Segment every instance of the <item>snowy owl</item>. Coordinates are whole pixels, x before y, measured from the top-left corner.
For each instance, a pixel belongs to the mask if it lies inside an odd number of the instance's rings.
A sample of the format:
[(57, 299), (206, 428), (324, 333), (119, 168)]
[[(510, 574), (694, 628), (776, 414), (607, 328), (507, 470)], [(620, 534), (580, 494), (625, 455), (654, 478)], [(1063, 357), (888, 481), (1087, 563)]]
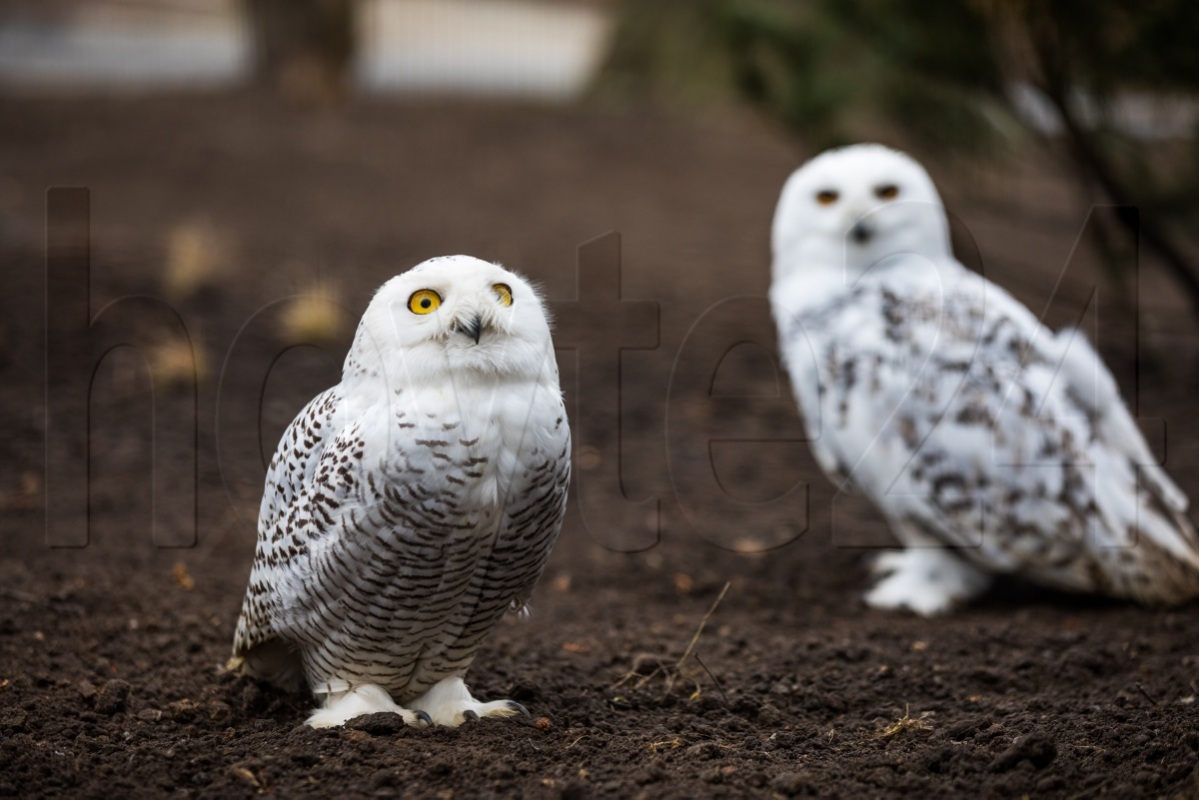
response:
[(1188, 500), (1154, 460), (1105, 366), (1078, 330), (1053, 333), (1008, 293), (954, 260), (943, 203), (924, 169), (910, 157), (879, 145), (859, 145), (822, 153), (792, 175), (783, 188), (772, 227), (773, 272), (770, 297), (784, 359), (818, 464), (840, 488), (862, 492), (877, 506), (906, 550), (884, 554), (874, 565), (881, 578), (865, 598), (871, 606), (935, 615), (984, 591), (994, 573), (1017, 574), (1035, 582), (1067, 590), (1099, 592), (1149, 603), (1175, 603), (1199, 595), (1199, 537), (1185, 514)]
[(321, 704), (307, 721), (316, 728), (337, 725), (363, 714), (392, 710), (408, 722), (456, 726), (465, 720), (523, 712), (513, 701), (481, 702), (472, 697), (462, 679), (483, 640), (507, 609), (521, 610), (543, 570), (562, 523), (570, 474), (570, 437), (547, 316), (537, 292), (519, 275), (473, 257), (455, 256), (429, 260), (383, 284), (368, 306), (344, 365), (341, 383), (314, 398), (284, 433), (269, 469), (259, 517), (257, 551), (236, 631), (230, 667), (293, 689), (306, 683)]

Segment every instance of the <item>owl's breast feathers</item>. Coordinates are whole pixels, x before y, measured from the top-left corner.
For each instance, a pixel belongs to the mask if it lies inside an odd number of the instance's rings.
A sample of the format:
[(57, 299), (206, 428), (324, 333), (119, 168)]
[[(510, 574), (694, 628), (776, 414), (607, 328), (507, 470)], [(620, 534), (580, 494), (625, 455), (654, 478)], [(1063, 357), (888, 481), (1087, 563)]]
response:
[(475, 390), (468, 386), (399, 390), (350, 405), (336, 387), (313, 400), (284, 436), (270, 470), (259, 523), (259, 548), (233, 649), (253, 674), (293, 683), (296, 658), (277, 654), (305, 651), (309, 682), (356, 677), (381, 683), (399, 696), (427, 686), (434, 676), (468, 665), (484, 634), (506, 608), (523, 605), (544, 566), (562, 520), (569, 474), (569, 430), (557, 388), (540, 382)]
[(1199, 538), (1185, 514), (1186, 499), (1152, 457), (1105, 366), (1077, 330), (1054, 334), (1005, 291), (955, 263), (930, 268), (923, 260), (898, 258), (852, 282), (816, 279), (817, 298), (784, 287), (771, 289), (782, 349), (818, 462), (834, 480), (865, 492), (890, 519), (908, 522), (991, 570), (1024, 572), (1044, 582), (1069, 588), (1102, 590), (1147, 601), (1171, 601), (1199, 593)]

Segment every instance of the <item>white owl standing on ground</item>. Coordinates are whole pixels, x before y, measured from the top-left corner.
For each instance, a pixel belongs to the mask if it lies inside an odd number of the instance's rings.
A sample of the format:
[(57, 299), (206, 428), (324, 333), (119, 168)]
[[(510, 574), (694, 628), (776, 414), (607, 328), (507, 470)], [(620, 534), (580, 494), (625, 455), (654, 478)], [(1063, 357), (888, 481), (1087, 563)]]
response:
[(954, 260), (943, 203), (924, 169), (908, 156), (878, 145), (860, 145), (819, 154), (790, 177), (782, 191), (772, 229), (773, 277), (770, 295), (783, 355), (818, 463), (839, 487), (863, 492), (882, 512), (905, 550), (884, 554), (874, 565), (882, 577), (865, 598), (873, 607), (936, 615), (986, 590), (993, 573), (1016, 574), (1050, 587), (1103, 593), (1151, 604), (1180, 602), (1199, 594), (1199, 537), (1185, 513), (1188, 499), (1155, 462), (1108, 371), (1079, 331), (1051, 332), (1008, 293)]
[(407, 721), (456, 726), (465, 720), (524, 711), (513, 701), (481, 702), (473, 698), (462, 680), (484, 638), (506, 611), (522, 609), (545, 565), (562, 523), (570, 474), (570, 437), (547, 316), (537, 292), (517, 274), (472, 257), (458, 256), (429, 260), (384, 284), (368, 306), (346, 360), (341, 383), (314, 398), (285, 432), (269, 469), (260, 514), (257, 552), (236, 632), (230, 666), (290, 688), (306, 683), (322, 705), (307, 721), (315, 727), (338, 725), (362, 714), (392, 710)]

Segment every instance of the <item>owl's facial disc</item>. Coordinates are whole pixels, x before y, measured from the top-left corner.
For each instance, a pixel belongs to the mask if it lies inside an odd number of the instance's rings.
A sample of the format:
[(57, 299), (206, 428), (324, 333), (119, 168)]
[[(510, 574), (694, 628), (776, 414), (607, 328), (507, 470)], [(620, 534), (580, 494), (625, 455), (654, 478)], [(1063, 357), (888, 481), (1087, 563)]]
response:
[(507, 283), (497, 283), (456, 291), (448, 309), (450, 317), (442, 329), (448, 333), (446, 344), (454, 347), (479, 345), (483, 339), (509, 333), (511, 319), (508, 310), (514, 303), (512, 290)]
[(355, 347), (347, 361), (353, 377), (377, 375), (415, 385), (445, 380), (448, 375), (494, 376), (538, 380), (553, 357), (548, 319), (536, 290), (519, 275), (488, 262), (466, 256), (433, 258), (391, 279), (379, 289), (365, 313)]
[(472, 348), (502, 343), (510, 333), (513, 320), (510, 308), (512, 302), (510, 294), (501, 293), (491, 285), (458, 291), (451, 304), (450, 317), (444, 322), (445, 344), (450, 349)]
[(920, 256), (930, 261), (950, 257), (948, 230), (943, 205), (926, 171), (910, 157), (879, 145), (863, 144), (827, 151), (817, 156), (790, 176), (780, 197), (772, 229), (775, 276), (801, 275), (822, 267), (860, 272), (894, 256)]

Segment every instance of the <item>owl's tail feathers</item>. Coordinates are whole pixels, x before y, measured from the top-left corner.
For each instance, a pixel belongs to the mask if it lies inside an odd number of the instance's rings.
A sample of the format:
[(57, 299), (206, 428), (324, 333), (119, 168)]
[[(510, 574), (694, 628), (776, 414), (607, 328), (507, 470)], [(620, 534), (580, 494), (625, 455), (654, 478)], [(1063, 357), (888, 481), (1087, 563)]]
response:
[(1142, 474), (1137, 494), (1137, 509), (1128, 525), (1129, 539), (1119, 546), (1103, 548), (1101, 560), (1104, 564), (1109, 589), (1113, 594), (1130, 598), (1147, 605), (1177, 605), (1199, 597), (1199, 533), (1183, 509), (1171, 504), (1160, 488)]
[[(1094, 417), (1111, 468), (1101, 470), (1117, 478), (1097, 499), (1109, 529), (1115, 534), (1107, 560), (1112, 592), (1150, 604), (1175, 604), (1199, 596), (1199, 534), (1187, 514), (1188, 498), (1159, 464), (1120, 395), (1115, 380), (1085, 336), (1077, 329), (1065, 328), (1055, 338), (1062, 377), (1071, 388), (1073, 397)], [(1129, 492), (1126, 476), (1128, 467), (1135, 473), (1136, 486)]]
[(1154, 508), (1157, 513), (1167, 517), (1170, 539), (1166, 559), (1170, 562), (1162, 566), (1161, 582), (1164, 596), (1162, 602), (1173, 604), (1199, 597), (1199, 533), (1184, 509), (1171, 506)]
[(276, 639), (272, 639), (243, 652), (236, 651), (226, 664), (227, 670), (266, 681), (287, 691), (298, 692), (304, 688), (305, 680), (301, 660), (298, 653), (284, 643)]

